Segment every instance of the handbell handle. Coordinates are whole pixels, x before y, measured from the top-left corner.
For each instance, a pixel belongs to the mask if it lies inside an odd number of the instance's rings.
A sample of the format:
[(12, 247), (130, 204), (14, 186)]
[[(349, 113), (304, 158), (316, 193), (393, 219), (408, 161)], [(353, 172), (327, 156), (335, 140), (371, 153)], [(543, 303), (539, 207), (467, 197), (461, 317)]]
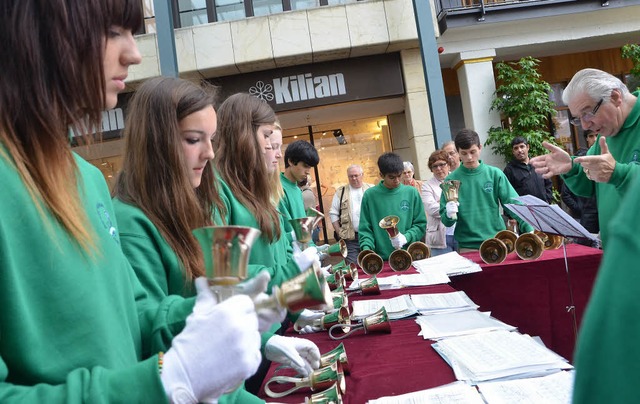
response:
[[(300, 378), (285, 376), (274, 376), (266, 383), (264, 388), (265, 392), (269, 397), (273, 398), (277, 398), (284, 397), (302, 388), (311, 387), (310, 378), (306, 377), (304, 378)], [(292, 383), (295, 385), (289, 389), (282, 392), (275, 392), (270, 389), (270, 383), (286, 384), (284, 383)]]
[[(355, 332), (359, 330), (364, 329), (364, 326), (360, 323), (353, 324), (336, 324), (329, 328), (329, 332), (328, 333), (331, 339), (336, 340), (341, 340), (346, 338)], [(333, 331), (338, 328), (343, 329), (347, 328), (350, 330), (347, 332), (343, 334), (345, 335), (337, 336), (333, 335)]]

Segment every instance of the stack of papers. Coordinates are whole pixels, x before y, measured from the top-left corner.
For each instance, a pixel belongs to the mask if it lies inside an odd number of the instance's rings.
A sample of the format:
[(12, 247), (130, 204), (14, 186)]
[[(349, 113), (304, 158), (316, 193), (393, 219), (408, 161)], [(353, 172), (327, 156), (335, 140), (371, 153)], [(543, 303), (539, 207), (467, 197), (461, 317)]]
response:
[[(440, 270), (435, 270), (425, 274), (420, 273), (408, 274), (394, 275), (386, 277), (378, 277), (377, 279), (380, 290), (395, 289), (414, 286), (425, 286), (450, 283), (450, 279), (444, 271)], [(361, 282), (369, 278), (360, 278), (357, 280), (353, 281), (349, 287), (350, 290), (354, 290), (359, 288), (360, 282)]]
[(484, 404), (482, 399), (476, 388), (461, 382), (455, 382), (450, 384), (426, 390), (396, 396), (384, 397), (373, 400), (369, 400), (367, 404), (415, 404), (419, 403), (430, 404), (453, 403), (468, 404)]
[(476, 310), (467, 310), (461, 312), (438, 314), (417, 317), (416, 321), (421, 327), (420, 335), (425, 339), (429, 339), (436, 340), (448, 337), (499, 330), (513, 331), (517, 328), (504, 323), (492, 317), (487, 313), (482, 313)]
[(431, 345), (453, 369), (457, 379), (468, 383), (475, 384), (485, 381), (502, 379), (506, 380), (510, 379), (546, 375), (560, 370), (573, 368), (566, 360), (555, 353), (539, 344), (530, 336), (503, 330), (447, 338)]
[(408, 295), (402, 295), (397, 297), (389, 299), (362, 300), (354, 301), (352, 303), (353, 313), (352, 311), (351, 319), (358, 320), (373, 314), (384, 306), (386, 310), (390, 320), (402, 319), (419, 313)]
[(519, 403), (523, 404), (528, 403), (535, 404), (539, 403), (552, 404), (570, 404), (572, 401), (572, 397), (574, 377), (574, 371), (561, 371), (544, 377), (513, 380), (501, 382), (489, 382), (477, 384), (479, 389), (486, 402), (490, 404), (506, 404)]
[(412, 265), (416, 268), (417, 271), (424, 274), (428, 274), (432, 271), (439, 270), (444, 270), (448, 276), (452, 276), (478, 272), (482, 270), (480, 266), (472, 261), (459, 255), (456, 251), (452, 252), (425, 259), (416, 261), (413, 261)]
[(479, 306), (472, 301), (463, 291), (455, 291), (457, 292), (425, 294), (414, 294), (410, 295), (413, 303), (421, 314), (434, 314), (455, 312), (473, 309), (477, 309)]

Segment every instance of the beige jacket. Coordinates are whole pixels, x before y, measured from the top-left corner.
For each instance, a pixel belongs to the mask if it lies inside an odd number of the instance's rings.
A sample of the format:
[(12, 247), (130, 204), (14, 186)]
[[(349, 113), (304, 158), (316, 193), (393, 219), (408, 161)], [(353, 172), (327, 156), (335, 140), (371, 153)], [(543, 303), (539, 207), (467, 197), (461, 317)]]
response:
[(434, 177), (429, 180), (424, 182), (423, 182), (421, 194), (426, 214), (427, 214), (426, 243), (430, 248), (446, 248), (446, 228), (441, 221), (440, 212), (440, 200), (442, 191), (440, 187), (440, 182)]
[[(351, 207), (350, 200), (350, 188), (348, 184), (338, 188), (334, 197), (340, 198), (344, 189), (345, 190), (340, 207), (340, 226), (341, 226), (339, 234), (340, 238), (347, 240), (351, 240), (355, 239), (355, 229), (353, 228)], [(364, 191), (373, 186), (372, 184), (364, 183), (362, 187), (364, 193)]]

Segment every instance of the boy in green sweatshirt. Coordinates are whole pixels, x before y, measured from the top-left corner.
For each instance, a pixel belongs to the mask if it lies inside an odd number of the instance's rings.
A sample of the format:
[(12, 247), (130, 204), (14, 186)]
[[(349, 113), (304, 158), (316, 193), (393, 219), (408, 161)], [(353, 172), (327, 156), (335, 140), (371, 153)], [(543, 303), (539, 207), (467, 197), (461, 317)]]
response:
[[(393, 251), (408, 245), (415, 241), (424, 241), (426, 229), (426, 216), (420, 195), (414, 187), (401, 184), (401, 180), (404, 168), (402, 159), (394, 153), (385, 153), (378, 158), (378, 166), (382, 179), (379, 184), (366, 190), (363, 196), (361, 208), (359, 230), (359, 238), (361, 250), (369, 249), (374, 251), (386, 260)], [(379, 226), (380, 220), (389, 215), (399, 216), (400, 220), (397, 225), (398, 235), (391, 240), (386, 231)]]
[[(506, 228), (505, 224), (500, 212), (500, 205), (504, 205), (511, 203), (518, 203), (515, 199), (518, 195), (502, 171), (495, 167), (484, 164), (480, 159), (481, 143), (478, 135), (474, 130), (464, 129), (455, 134), (455, 144), (463, 164), (458, 169), (447, 176), (445, 180), (457, 180), (461, 182), (458, 198), (458, 202), (448, 202), (444, 191), (441, 197), (440, 212), (443, 224), (448, 227), (456, 224), (454, 236), (458, 243), (461, 250), (477, 250), (484, 240), (494, 237), (496, 233)], [(521, 233), (534, 231), (532, 226), (518, 218), (518, 222)]]

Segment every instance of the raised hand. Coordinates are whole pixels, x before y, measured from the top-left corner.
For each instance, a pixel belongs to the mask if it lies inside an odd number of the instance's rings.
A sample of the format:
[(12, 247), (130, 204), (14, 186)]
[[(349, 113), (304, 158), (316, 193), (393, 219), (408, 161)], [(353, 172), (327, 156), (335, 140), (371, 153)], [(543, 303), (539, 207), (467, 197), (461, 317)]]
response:
[(609, 150), (605, 137), (600, 137), (599, 142), (601, 153), (600, 155), (584, 156), (575, 158), (574, 161), (582, 166), (584, 172), (588, 179), (598, 182), (608, 182), (612, 175), (616, 165), (616, 162)]
[(552, 144), (544, 141), (541, 145), (551, 152), (550, 153), (532, 158), (529, 162), (534, 166), (536, 172), (546, 179), (550, 178), (556, 175), (567, 173), (572, 167), (572, 161), (570, 155), (561, 148)]

